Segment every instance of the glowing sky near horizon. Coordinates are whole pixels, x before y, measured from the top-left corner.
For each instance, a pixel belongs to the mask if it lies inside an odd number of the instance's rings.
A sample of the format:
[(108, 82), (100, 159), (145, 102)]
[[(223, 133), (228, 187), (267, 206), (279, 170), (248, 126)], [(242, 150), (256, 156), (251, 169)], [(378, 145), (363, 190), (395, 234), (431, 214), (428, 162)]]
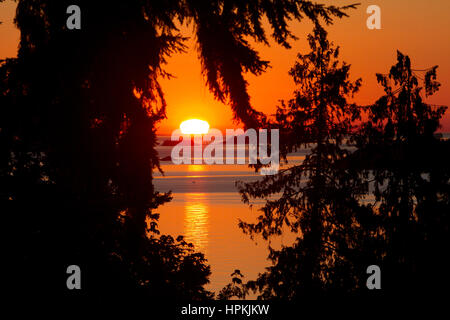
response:
[[(396, 61), (396, 49), (410, 56), (414, 69), (424, 69), (438, 64), (438, 80), (442, 85), (439, 92), (426, 100), (429, 104), (450, 105), (450, 18), (450, 1), (446, 0), (372, 0), (316, 0), (326, 4), (343, 5), (358, 2), (362, 3), (358, 9), (349, 12), (350, 17), (339, 20), (332, 26), (328, 27), (331, 40), (341, 47), (341, 59), (352, 65), (351, 74), (352, 79), (363, 78), (361, 91), (353, 99), (357, 104), (366, 105), (373, 103), (384, 93), (376, 80), (375, 73), (388, 73), (390, 68)], [(184, 35), (192, 38), (186, 43), (189, 48), (187, 53), (174, 55), (168, 59), (166, 70), (177, 77), (172, 79), (162, 79), (161, 83), (164, 91), (167, 103), (167, 118), (159, 124), (158, 133), (168, 133), (177, 128), (182, 121), (193, 118), (203, 119), (216, 129), (236, 128), (240, 125), (233, 122), (231, 108), (215, 100), (204, 84), (194, 40), (192, 26), (183, 26), (180, 31)], [(292, 49), (288, 50), (270, 41), (270, 46), (252, 43), (260, 52), (262, 59), (271, 61), (271, 68), (261, 76), (246, 75), (252, 105), (258, 110), (268, 114), (274, 114), (280, 99), (290, 99), (295, 88), (294, 83), (287, 73), (296, 60), (297, 52), (308, 53), (306, 37), (312, 29), (312, 24), (305, 20), (300, 23), (291, 23), (291, 29), (300, 40), (292, 42)], [(16, 2), (8, 0), (0, 4), (0, 40), (0, 59), (16, 56), (19, 37), (19, 32), (13, 24)], [(367, 7), (373, 4), (380, 6), (382, 13), (382, 30), (370, 30), (366, 28)], [(440, 131), (450, 132), (450, 110), (444, 117)], [(269, 28), (266, 33), (271, 33)]]

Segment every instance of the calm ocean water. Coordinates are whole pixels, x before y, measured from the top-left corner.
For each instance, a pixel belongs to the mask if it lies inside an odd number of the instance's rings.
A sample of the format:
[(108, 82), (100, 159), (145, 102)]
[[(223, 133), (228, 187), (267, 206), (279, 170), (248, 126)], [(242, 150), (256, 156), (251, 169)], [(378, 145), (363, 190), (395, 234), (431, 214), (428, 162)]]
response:
[[(184, 235), (187, 241), (192, 242), (198, 250), (204, 253), (212, 270), (211, 281), (207, 288), (218, 293), (231, 279), (230, 275), (236, 269), (240, 269), (247, 279), (255, 279), (260, 272), (264, 272), (265, 267), (269, 266), (270, 262), (266, 260), (268, 254), (267, 243), (261, 239), (251, 240), (249, 236), (244, 234), (238, 226), (239, 219), (248, 222), (254, 222), (259, 214), (258, 209), (263, 202), (254, 202), (253, 209), (243, 203), (235, 186), (235, 181), (254, 181), (261, 178), (260, 174), (255, 172), (246, 165), (174, 165), (168, 161), (162, 161), (163, 176), (156, 172), (154, 182), (156, 190), (163, 192), (171, 190), (173, 194), (173, 201), (162, 206), (156, 211), (160, 213), (159, 228), (162, 233), (174, 236)], [(290, 244), (292, 237), (283, 236), (273, 240), (272, 246), (278, 247), (282, 244)], [(160, 145), (157, 149), (161, 158), (169, 156), (172, 148)], [(304, 155), (299, 154), (295, 157), (297, 162), (302, 160)], [(161, 141), (170, 137), (161, 137)]]
[[(260, 238), (253, 240), (238, 227), (239, 219), (248, 222), (254, 222), (259, 214), (258, 209), (263, 202), (254, 202), (252, 208), (242, 202), (235, 186), (235, 181), (254, 181), (262, 177), (246, 165), (174, 165), (170, 162), (164, 160), (162, 164), (164, 176), (156, 172), (154, 182), (156, 190), (163, 192), (171, 190), (173, 194), (173, 200), (157, 209), (160, 214), (159, 228), (162, 233), (174, 236), (184, 235), (187, 240), (193, 243), (198, 250), (204, 253), (212, 269), (211, 282), (207, 288), (217, 292), (231, 281), (230, 274), (236, 269), (240, 269), (247, 279), (254, 279), (271, 263), (266, 259), (268, 254), (267, 243)], [(273, 239), (271, 244), (274, 248), (292, 243), (294, 236), (289, 234)], [(310, 150), (303, 150), (289, 157), (291, 165), (301, 162)], [(170, 155), (171, 147), (159, 146), (157, 149), (161, 158)], [(443, 137), (450, 138), (450, 134), (446, 133)], [(161, 141), (170, 137), (160, 137)]]

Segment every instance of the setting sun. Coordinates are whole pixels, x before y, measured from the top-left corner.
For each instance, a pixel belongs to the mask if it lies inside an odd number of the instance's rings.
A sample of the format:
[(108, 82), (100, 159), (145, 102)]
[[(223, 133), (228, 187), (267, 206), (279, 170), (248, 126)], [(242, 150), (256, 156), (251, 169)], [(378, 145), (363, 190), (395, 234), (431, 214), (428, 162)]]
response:
[(208, 122), (202, 120), (196, 119), (192, 119), (184, 121), (180, 124), (180, 129), (183, 134), (204, 134), (208, 133), (209, 127), (209, 126)]

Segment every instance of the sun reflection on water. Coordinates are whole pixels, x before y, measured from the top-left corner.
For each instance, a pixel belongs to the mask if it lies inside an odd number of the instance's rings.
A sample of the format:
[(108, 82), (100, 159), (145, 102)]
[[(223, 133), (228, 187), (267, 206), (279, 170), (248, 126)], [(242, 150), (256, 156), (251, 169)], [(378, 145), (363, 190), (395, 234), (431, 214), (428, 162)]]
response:
[(187, 242), (192, 242), (194, 245), (196, 250), (201, 251), (205, 251), (208, 245), (208, 234), (209, 224), (208, 207), (206, 204), (205, 199), (206, 195), (202, 193), (193, 193), (187, 195), (189, 200), (186, 201), (185, 206), (185, 213), (184, 224), (185, 238)]
[(196, 164), (198, 165), (188, 165), (188, 171), (190, 172), (194, 172), (205, 171), (205, 167), (204, 165), (200, 165)]

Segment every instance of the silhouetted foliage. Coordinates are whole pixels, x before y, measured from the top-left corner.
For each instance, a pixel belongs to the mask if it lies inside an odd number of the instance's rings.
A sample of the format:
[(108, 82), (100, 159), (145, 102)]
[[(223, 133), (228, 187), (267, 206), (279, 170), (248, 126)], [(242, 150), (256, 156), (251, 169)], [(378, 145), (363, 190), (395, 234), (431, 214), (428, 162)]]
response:
[(385, 93), (369, 110), (368, 119), (362, 126), (355, 139), (358, 150), (354, 155), (353, 166), (358, 166), (368, 174), (373, 181), (373, 194), (375, 198), (374, 211), (382, 241), (378, 246), (376, 259), (384, 271), (384, 288), (388, 291), (420, 295), (436, 293), (448, 286), (448, 282), (443, 276), (446, 271), (444, 262), (448, 259), (449, 248), (450, 178), (450, 141), (442, 141), (435, 137), (435, 133), (439, 126), (439, 122), (448, 107), (425, 104), (422, 97), (433, 95), (441, 86), (436, 80), (436, 66), (426, 70), (423, 80), (423, 87), (419, 84), (421, 77), (418, 72), (412, 69), (409, 57), (398, 52), (396, 65), (392, 67), (388, 75), (377, 74), (378, 82), (383, 86)]
[(256, 224), (240, 223), (241, 229), (250, 234), (262, 234), (264, 239), (289, 231), (299, 234), (294, 245), (277, 250), (270, 248), (269, 258), (273, 263), (266, 273), (260, 275), (256, 281), (247, 283), (247, 289), (257, 289), (261, 294), (260, 298), (297, 298), (301, 295), (322, 293), (331, 285), (333, 268), (339, 269), (341, 280), (351, 287), (351, 275), (342, 258), (344, 252), (352, 251), (350, 244), (343, 240), (343, 231), (352, 228), (354, 216), (365, 209), (358, 202), (365, 190), (356, 173), (341, 166), (350, 152), (342, 146), (345, 138), (352, 130), (352, 121), (359, 116), (359, 109), (347, 101), (360, 87), (361, 79), (352, 82), (349, 78), (350, 65), (338, 61), (339, 49), (328, 42), (326, 33), (322, 28), (316, 28), (314, 34), (309, 36), (310, 54), (298, 54), (298, 60), (290, 72), (298, 88), (293, 99), (278, 108), (275, 125), (282, 130), (281, 140), (284, 147), (281, 152), (286, 161), (287, 153), (297, 151), (304, 147), (310, 147), (311, 151), (300, 165), (291, 165), (272, 176), (266, 176), (261, 181), (238, 185), (244, 201), (249, 202), (250, 198), (268, 199)]
[[(218, 99), (230, 105), (236, 117), (248, 126), (256, 126), (263, 116), (251, 107), (243, 73), (260, 74), (268, 65), (249, 44), (247, 37), (266, 44), (267, 40), (261, 21), (266, 15), (272, 29), (272, 38), (289, 48), (288, 40), (294, 38), (287, 26), (287, 21), (307, 17), (317, 25), (322, 20), (329, 25), (333, 18), (346, 16), (345, 11), (355, 5), (342, 7), (326, 6), (307, 1), (280, 0), (274, 1), (178, 1), (69, 1), (19, 0), (15, 22), (21, 33), (18, 58), (4, 60), (0, 68), (0, 135), (1, 143), (0, 192), (2, 213), (12, 220), (7, 223), (15, 256), (10, 259), (10, 278), (19, 293), (65, 292), (65, 267), (77, 263), (85, 273), (82, 293), (97, 293), (125, 296), (129, 290), (139, 288), (150, 296), (198, 299), (212, 297), (202, 286), (207, 283), (210, 271), (202, 254), (196, 252), (181, 239), (158, 235), (156, 208), (171, 198), (171, 194), (160, 194), (153, 189), (152, 170), (160, 168), (156, 150), (155, 124), (165, 116), (166, 102), (157, 78), (171, 76), (162, 69), (167, 57), (184, 50), (183, 38), (177, 28), (177, 23), (193, 23), (203, 71), (210, 89)], [(66, 30), (66, 8), (73, 3), (82, 8), (82, 30)]]
[[(398, 53), (398, 61), (388, 75), (376, 75), (386, 94), (368, 109), (368, 120), (357, 126), (361, 108), (347, 103), (346, 96), (358, 91), (360, 80), (353, 83), (348, 80), (349, 65), (344, 64), (339, 68), (337, 62), (338, 50), (329, 45), (324, 32), (317, 28), (314, 36), (310, 36), (311, 54), (297, 56), (299, 60), (290, 72), (298, 86), (294, 99), (278, 108), (276, 124), (283, 131), (286, 144), (283, 155), (297, 151), (303, 145), (312, 149), (301, 164), (287, 167), (277, 174), (253, 183), (238, 184), (243, 200), (248, 203), (251, 198), (267, 199), (257, 223), (239, 223), (242, 229), (251, 235), (261, 234), (264, 239), (289, 231), (299, 234), (294, 244), (275, 251), (269, 247), (272, 265), (254, 281), (242, 282), (242, 274), (221, 291), (220, 298), (244, 298), (251, 290), (260, 294), (258, 298), (267, 299), (285, 298), (294, 299), (307, 295), (358, 292), (366, 295), (366, 268), (373, 264), (380, 265), (382, 272), (382, 286), (384, 294), (422, 297), (445, 290), (448, 285), (445, 275), (445, 262), (448, 258), (449, 242), (450, 149), (448, 141), (438, 140), (434, 134), (447, 107), (433, 107), (423, 102), (421, 94), (432, 95), (439, 87), (436, 77), (436, 67), (426, 70), (424, 88), (419, 86), (418, 78), (412, 69), (408, 57)], [(344, 147), (344, 142), (353, 148)]]

